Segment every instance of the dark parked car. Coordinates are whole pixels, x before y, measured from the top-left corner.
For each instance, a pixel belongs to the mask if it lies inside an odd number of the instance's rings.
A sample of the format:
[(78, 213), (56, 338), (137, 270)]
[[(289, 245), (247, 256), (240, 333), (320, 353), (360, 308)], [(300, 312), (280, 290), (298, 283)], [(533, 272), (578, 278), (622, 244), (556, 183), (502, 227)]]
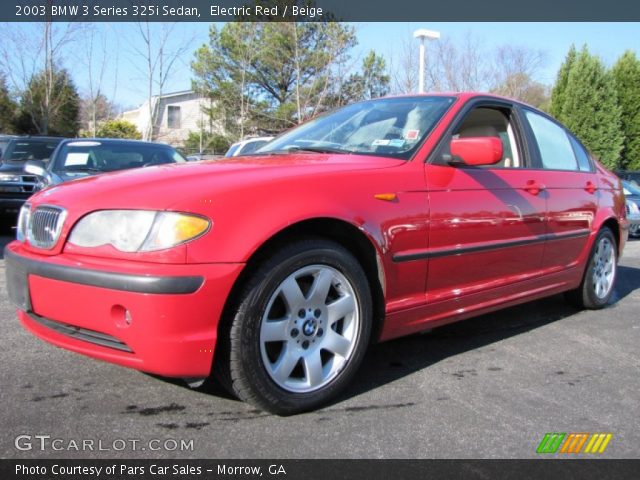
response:
[(630, 223), (629, 228), (629, 234), (633, 237), (640, 237), (640, 189), (637, 185), (631, 182), (623, 180), (622, 183), (626, 202), (627, 216)]
[(636, 187), (640, 186), (640, 171), (617, 170), (615, 172), (620, 179), (625, 180), (636, 185)]
[(155, 165), (187, 162), (179, 152), (169, 145), (131, 140), (113, 139), (72, 139), (62, 142), (48, 163), (40, 161), (30, 161), (24, 166), (27, 172), (38, 176), (45, 187), (87, 176), (103, 173)]
[(39, 189), (38, 179), (34, 175), (24, 172), (25, 162), (29, 160), (40, 160), (44, 165), (63, 138), (61, 137), (30, 137), (14, 137), (9, 139), (3, 151), (0, 169), (0, 216), (4, 219), (16, 220), (20, 207), (24, 204), (26, 199)]
[(0, 137), (0, 158), (1, 160), (3, 154), (5, 151), (10, 141), (16, 137), (15, 135), (11, 135), (1, 134)]

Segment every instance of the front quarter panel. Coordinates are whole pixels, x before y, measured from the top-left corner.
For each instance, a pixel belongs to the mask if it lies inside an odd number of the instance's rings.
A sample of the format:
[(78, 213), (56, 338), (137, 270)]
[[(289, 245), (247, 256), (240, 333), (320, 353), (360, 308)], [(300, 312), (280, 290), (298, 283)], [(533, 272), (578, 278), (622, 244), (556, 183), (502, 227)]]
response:
[[(394, 253), (427, 248), (428, 201), (419, 164), (408, 162), (396, 167), (352, 172), (327, 173), (293, 179), (289, 178), (276, 179), (227, 192), (209, 199), (204, 193), (196, 205), (176, 204), (175, 209), (202, 214), (212, 219), (213, 227), (207, 236), (187, 244), (187, 259), (188, 263), (233, 262), (247, 262), (256, 251), (271, 238), (291, 225), (311, 219), (334, 219), (349, 223), (363, 232), (375, 248), (384, 268), (387, 290), (388, 308), (399, 307), (408, 303), (423, 302), (426, 262), (420, 261), (395, 264), (392, 259)], [(391, 193), (398, 197), (391, 201), (375, 199), (374, 194)], [(317, 234), (330, 236), (332, 232), (319, 232)]]

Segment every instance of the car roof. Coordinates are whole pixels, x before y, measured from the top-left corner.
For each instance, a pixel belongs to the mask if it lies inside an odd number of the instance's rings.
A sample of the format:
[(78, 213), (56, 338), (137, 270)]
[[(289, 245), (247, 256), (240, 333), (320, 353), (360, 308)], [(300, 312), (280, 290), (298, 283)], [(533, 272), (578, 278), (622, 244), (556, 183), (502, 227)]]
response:
[(63, 142), (66, 144), (70, 143), (91, 142), (97, 142), (101, 144), (115, 144), (126, 145), (155, 146), (159, 147), (174, 148), (167, 144), (145, 141), (130, 139), (99, 138), (74, 138), (72, 139), (67, 139)]
[(50, 136), (15, 136), (10, 139), (18, 142), (22, 142), (26, 141), (35, 142), (45, 142), (58, 141), (62, 141), (66, 139), (66, 137)]
[(463, 101), (466, 101), (475, 98), (494, 98), (492, 99), (507, 101), (511, 103), (516, 103), (538, 110), (540, 110), (520, 100), (492, 93), (473, 91), (455, 92), (451, 91), (449, 92), (436, 92), (412, 93), (397, 95), (393, 95), (380, 98), (392, 98), (415, 97), (425, 96), (426, 97), (454, 97)]

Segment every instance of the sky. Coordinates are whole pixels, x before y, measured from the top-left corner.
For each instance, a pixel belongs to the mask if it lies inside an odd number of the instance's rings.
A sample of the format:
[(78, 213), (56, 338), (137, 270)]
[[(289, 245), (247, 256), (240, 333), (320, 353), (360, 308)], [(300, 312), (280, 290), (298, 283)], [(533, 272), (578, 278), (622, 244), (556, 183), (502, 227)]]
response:
[[(509, 44), (527, 47), (544, 52), (545, 61), (536, 80), (552, 86), (558, 69), (572, 43), (579, 48), (586, 43), (591, 53), (599, 55), (607, 66), (611, 66), (624, 51), (630, 49), (640, 55), (640, 23), (447, 23), (426, 21), (417, 23), (354, 23), (359, 45), (352, 51), (355, 58), (363, 57), (370, 49), (384, 55), (389, 65), (401, 50), (403, 42), (412, 41), (418, 56), (418, 41), (412, 39), (412, 32), (420, 27), (440, 31), (442, 39), (449, 38), (455, 43), (460, 42), (469, 33), (488, 50), (497, 46)], [(140, 67), (142, 58), (133, 51), (143, 47), (135, 24), (130, 23), (88, 24), (88, 31), (93, 31), (96, 45), (104, 43), (107, 61), (102, 77), (102, 90), (124, 109), (139, 106), (146, 98), (144, 74)], [(209, 23), (177, 23), (172, 26), (171, 37), (175, 45), (189, 43), (190, 47), (177, 60), (164, 92), (186, 90), (191, 87), (191, 73), (189, 65), (197, 48), (207, 42)], [(69, 68), (81, 92), (87, 91), (88, 73), (82, 51), (88, 45), (85, 41), (71, 51), (65, 52), (64, 64)], [(12, 24), (13, 28), (29, 29), (35, 26), (26, 24)], [(429, 43), (425, 54), (429, 57)]]

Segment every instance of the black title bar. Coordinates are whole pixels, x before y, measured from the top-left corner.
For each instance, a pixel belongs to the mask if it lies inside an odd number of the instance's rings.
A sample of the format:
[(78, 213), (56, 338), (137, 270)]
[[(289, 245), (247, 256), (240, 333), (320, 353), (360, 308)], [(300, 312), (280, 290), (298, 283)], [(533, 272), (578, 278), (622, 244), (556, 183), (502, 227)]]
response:
[(368, 22), (419, 21), (599, 21), (640, 21), (640, 2), (625, 0), (537, 0), (533, 2), (516, 2), (512, 0), (458, 0), (454, 2), (427, 0), (263, 0), (256, 2), (248, 0), (12, 0), (4, 0), (0, 12), (0, 22), (28, 22), (39, 21), (70, 22), (217, 22), (240, 21), (364, 21)]
[(497, 480), (503, 479), (554, 478), (587, 480), (626, 479), (637, 479), (637, 473), (640, 469), (640, 460), (573, 459), (569, 460), (546, 459), (542, 460), (199, 460), (80, 460), (6, 460), (0, 460), (0, 477), (4, 480), (67, 479), (134, 480), (152, 479), (156, 480), (177, 479), (210, 480), (221, 478), (257, 478), (279, 480), (339, 480), (343, 479), (356, 480), (393, 480), (416, 479), (431, 480), (455, 478), (474, 479), (479, 478)]

